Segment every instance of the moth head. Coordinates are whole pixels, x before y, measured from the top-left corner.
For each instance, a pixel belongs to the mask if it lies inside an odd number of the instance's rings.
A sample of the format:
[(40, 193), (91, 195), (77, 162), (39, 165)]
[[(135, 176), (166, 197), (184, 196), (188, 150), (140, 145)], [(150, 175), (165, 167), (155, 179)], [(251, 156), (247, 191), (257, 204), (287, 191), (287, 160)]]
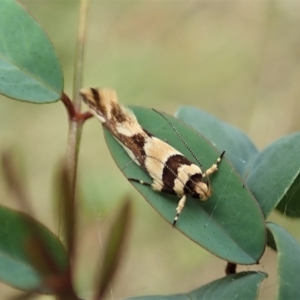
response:
[(212, 194), (212, 190), (210, 185), (207, 183), (200, 181), (195, 186), (195, 191), (199, 196), (200, 200), (203, 201), (207, 200)]

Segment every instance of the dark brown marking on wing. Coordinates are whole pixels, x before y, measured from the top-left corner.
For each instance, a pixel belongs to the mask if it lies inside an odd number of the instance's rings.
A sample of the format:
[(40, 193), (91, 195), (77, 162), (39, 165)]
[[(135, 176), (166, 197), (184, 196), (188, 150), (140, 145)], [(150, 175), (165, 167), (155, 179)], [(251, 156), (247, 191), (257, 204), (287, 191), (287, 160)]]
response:
[(176, 155), (170, 156), (164, 166), (162, 178), (162, 182), (164, 183), (162, 190), (163, 191), (171, 193), (170, 189), (172, 189), (172, 193), (174, 193), (173, 189), (174, 187), (174, 182), (177, 177), (178, 169), (181, 165), (191, 165), (192, 163), (185, 157), (182, 155), (178, 154)]
[(146, 142), (145, 137), (144, 135), (140, 134), (135, 134), (130, 137), (122, 136), (123, 143), (130, 149), (132, 150), (135, 156), (143, 168), (146, 170), (145, 168), (145, 164), (146, 154), (144, 150), (144, 146)]
[(143, 133), (139, 133), (131, 136), (132, 137), (126, 137), (124, 136), (123, 142), (132, 150), (143, 168), (148, 172), (150, 171), (146, 169), (145, 165), (145, 161), (147, 157), (147, 155), (144, 149), (147, 142), (151, 142), (151, 140), (152, 134), (147, 131), (143, 129)]
[(107, 118), (107, 108), (104, 104), (102, 99), (101, 98), (101, 94), (100, 94), (98, 89), (96, 88), (90, 88), (91, 91), (93, 96), (93, 102), (89, 101), (88, 102), (90, 103), (91, 107), (93, 107), (96, 111), (99, 110), (102, 115), (106, 118)]
[(111, 114), (117, 123), (123, 123), (127, 121), (127, 117), (126, 116), (121, 109), (121, 107), (117, 104), (119, 103), (112, 103)]
[(169, 186), (168, 187), (167, 183), (164, 182), (164, 183), (161, 189), (161, 192), (172, 194), (176, 194), (174, 190), (173, 189), (173, 184)]
[(140, 151), (144, 153), (145, 156), (144, 146), (145, 144), (145, 137), (141, 134), (136, 134), (130, 137), (134, 143), (140, 150)]
[(93, 99), (95, 100), (95, 103), (99, 109), (100, 107), (100, 96), (98, 90), (95, 88), (91, 88), (91, 91), (93, 95)]
[(187, 182), (184, 188), (184, 192), (187, 194), (189, 194), (194, 198), (198, 198), (199, 196), (200, 195), (196, 192), (195, 191), (195, 186), (198, 182), (202, 182), (203, 181), (203, 177), (201, 173), (195, 173), (197, 174), (193, 174)]

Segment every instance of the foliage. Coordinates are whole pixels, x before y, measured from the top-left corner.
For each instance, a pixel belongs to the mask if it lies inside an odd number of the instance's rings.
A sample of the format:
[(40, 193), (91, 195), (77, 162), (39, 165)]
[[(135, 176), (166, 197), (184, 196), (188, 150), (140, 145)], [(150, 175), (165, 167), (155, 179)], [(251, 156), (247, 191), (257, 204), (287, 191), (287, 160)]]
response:
[[(247, 136), (237, 129), (196, 108), (182, 106), (177, 113), (178, 119), (165, 115), (183, 137), (205, 167), (209, 167), (221, 151), (226, 150), (226, 157), (219, 167), (219, 172), (212, 177), (213, 195), (205, 204), (190, 199), (176, 226), (185, 235), (212, 253), (233, 264), (256, 264), (263, 254), (267, 244), (278, 252), (278, 299), (298, 299), (297, 276), (300, 270), (300, 245), (292, 236), (278, 225), (265, 220), (275, 208), (289, 217), (298, 218), (300, 209), (299, 192), (299, 133), (284, 137), (259, 152)], [(23, 180), (10, 152), (2, 152), (2, 171), (12, 195), (25, 213), (0, 206), (0, 280), (25, 292), (24, 298), (33, 296), (37, 293), (56, 295), (60, 299), (79, 299), (74, 283), (74, 271), (76, 231), (76, 214), (78, 210), (75, 198), (77, 163), (82, 125), (92, 115), (81, 111), (76, 82), (73, 103), (63, 89), (63, 74), (55, 51), (47, 36), (40, 27), (22, 7), (13, 0), (0, 0), (0, 93), (8, 97), (22, 101), (41, 104), (62, 101), (66, 108), (70, 127), (66, 157), (60, 172), (58, 189), (62, 208), (62, 226), (65, 244), (47, 228), (31, 217), (30, 198), (23, 184)], [(257, 299), (260, 284), (267, 275), (261, 272), (241, 272), (216, 280), (189, 293), (166, 296), (148, 296), (136, 298), (169, 299)], [(100, 261), (93, 299), (102, 299), (117, 269), (131, 217), (130, 200), (125, 200), (112, 226), (106, 246), (104, 259)], [(143, 127), (168, 142), (189, 157), (193, 159), (165, 119), (152, 110), (136, 107), (132, 107)], [(176, 198), (155, 192), (144, 186), (133, 184), (143, 196), (169, 223), (173, 221), (176, 202)], [(134, 164), (130, 164), (129, 157), (106, 130), (105, 137), (113, 158), (127, 177), (135, 177), (146, 181), (150, 178)], [(80, 35), (78, 56), (82, 58), (81, 48), (83, 43)], [(81, 78), (80, 74), (76, 74), (77, 80)], [(127, 164), (127, 169), (122, 169)]]

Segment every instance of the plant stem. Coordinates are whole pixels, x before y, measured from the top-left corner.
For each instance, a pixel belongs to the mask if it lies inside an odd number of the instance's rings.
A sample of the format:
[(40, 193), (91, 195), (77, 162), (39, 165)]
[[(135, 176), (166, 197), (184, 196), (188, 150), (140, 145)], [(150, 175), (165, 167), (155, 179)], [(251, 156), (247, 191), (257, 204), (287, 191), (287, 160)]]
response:
[(78, 92), (82, 85), (83, 63), (84, 50), (86, 31), (86, 25), (88, 5), (88, 0), (81, 0), (80, 2), (79, 19), (78, 32), (76, 48), (74, 67), (73, 88), (73, 97), (74, 107), (76, 112), (80, 112), (81, 106), (81, 100)]
[[(80, 5), (79, 20), (78, 33), (76, 45), (76, 52), (74, 65), (73, 92), (73, 104), (65, 93), (62, 93), (61, 99), (67, 110), (69, 118), (69, 130), (66, 155), (64, 168), (64, 172), (66, 172), (66, 181), (63, 183), (67, 185), (68, 195), (64, 197), (62, 205), (62, 211), (60, 211), (60, 217), (62, 234), (66, 244), (71, 265), (71, 269), (69, 271), (69, 280), (72, 282), (72, 263), (75, 259), (74, 252), (76, 240), (76, 210), (75, 201), (76, 185), (77, 171), (79, 148), (83, 122), (90, 117), (86, 112), (82, 117), (81, 112), (81, 100), (79, 94), (79, 90), (81, 86), (82, 82), (83, 67), (84, 47), (88, 1), (89, 0), (81, 0)], [(68, 298), (57, 294), (57, 299), (78, 299), (72, 288)]]
[(68, 96), (64, 93), (62, 93), (61, 98), (61, 99), (63, 103), (64, 104), (69, 116), (70, 121), (71, 120), (75, 118), (76, 118), (76, 114), (73, 104)]
[[(70, 102), (68, 97), (64, 93), (62, 96), (62, 100), (66, 107), (69, 115), (69, 131), (65, 165), (65, 169), (68, 175), (68, 181), (70, 194), (65, 201), (70, 201), (63, 206), (69, 208), (70, 219), (73, 219), (73, 226), (68, 226), (67, 220), (61, 219), (64, 238), (69, 237), (67, 246), (69, 255), (71, 262), (74, 260), (74, 251), (76, 227), (75, 216), (76, 212), (75, 207), (76, 177), (77, 179), (77, 166), (82, 127), (83, 123), (85, 119), (80, 117), (81, 115), (81, 100), (79, 96), (79, 92), (82, 82), (84, 45), (85, 37), (88, 0), (81, 0), (80, 3), (79, 22), (77, 39), (74, 71), (73, 96), (73, 103)], [(63, 212), (60, 216), (64, 216)]]

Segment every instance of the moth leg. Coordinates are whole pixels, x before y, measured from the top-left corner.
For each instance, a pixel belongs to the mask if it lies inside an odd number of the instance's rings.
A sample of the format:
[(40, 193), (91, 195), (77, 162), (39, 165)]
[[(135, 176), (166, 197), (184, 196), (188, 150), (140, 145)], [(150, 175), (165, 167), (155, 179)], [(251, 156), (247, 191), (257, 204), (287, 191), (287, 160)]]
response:
[(138, 179), (132, 178), (128, 178), (129, 181), (137, 182), (143, 185), (149, 186), (152, 187), (152, 185), (148, 183)]
[(174, 227), (179, 217), (179, 216), (183, 209), (185, 205), (186, 201), (186, 195), (183, 195), (181, 199), (179, 200), (178, 205), (176, 209), (176, 213), (177, 212), (173, 222), (173, 227)]
[(206, 177), (210, 175), (216, 171), (218, 170), (218, 165), (221, 161), (225, 153), (225, 151), (223, 151), (214, 164), (208, 169), (207, 169), (203, 175), (203, 177)]

